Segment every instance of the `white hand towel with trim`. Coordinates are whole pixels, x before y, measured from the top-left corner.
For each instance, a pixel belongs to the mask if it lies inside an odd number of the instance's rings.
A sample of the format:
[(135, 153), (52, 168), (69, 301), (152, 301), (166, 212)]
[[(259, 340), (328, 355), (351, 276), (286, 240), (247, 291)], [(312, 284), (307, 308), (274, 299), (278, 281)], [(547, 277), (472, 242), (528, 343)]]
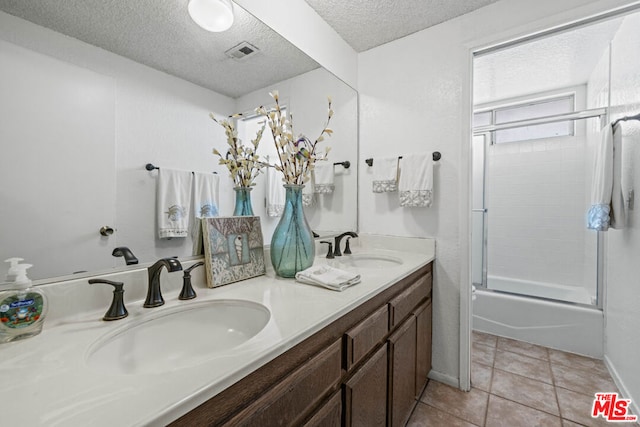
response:
[(372, 185), (374, 193), (395, 192), (398, 188), (398, 163), (399, 159), (395, 156), (390, 158), (378, 158), (374, 159), (373, 168), (374, 168), (373, 175), (373, 181)]
[(267, 167), (266, 180), (267, 189), (266, 193), (267, 205), (267, 215), (271, 217), (276, 217), (281, 216), (284, 210), (285, 202), (285, 191), (282, 179), (282, 172), (277, 171), (274, 167)]
[(334, 182), (334, 164), (328, 161), (323, 161), (315, 164), (314, 171), (314, 177), (315, 181), (314, 188), (315, 193), (325, 194), (332, 193), (335, 187)]
[(193, 243), (193, 255), (199, 255), (203, 253), (202, 236), (201, 218), (217, 217), (219, 214), (219, 178), (218, 174), (208, 173), (194, 172), (193, 177), (193, 222), (191, 228), (191, 232)]
[(433, 199), (433, 162), (431, 154), (419, 154), (415, 155), (405, 155), (402, 160), (398, 187), (400, 200), (400, 205), (404, 207), (428, 207), (432, 205)]
[(316, 265), (295, 274), (296, 280), (302, 283), (324, 287), (336, 291), (341, 291), (360, 282), (361, 278), (359, 274), (349, 272), (328, 266), (329, 265)]
[(188, 171), (182, 171), (160, 168), (158, 176), (157, 195), (157, 209), (158, 231), (159, 238), (187, 237), (191, 204), (193, 174)]

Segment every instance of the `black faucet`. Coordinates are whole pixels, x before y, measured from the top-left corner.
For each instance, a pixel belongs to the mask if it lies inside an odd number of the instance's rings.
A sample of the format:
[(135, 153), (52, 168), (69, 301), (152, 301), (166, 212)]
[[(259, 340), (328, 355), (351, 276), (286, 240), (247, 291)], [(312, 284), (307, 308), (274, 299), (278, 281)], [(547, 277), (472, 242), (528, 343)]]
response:
[(112, 303), (102, 319), (106, 321), (118, 320), (128, 316), (128, 312), (124, 304), (123, 298), (124, 292), (122, 282), (118, 282), (102, 279), (91, 279), (87, 282), (90, 284), (101, 283), (111, 285), (114, 287)]
[(181, 271), (182, 267), (177, 258), (162, 258), (150, 267), (148, 269), (148, 290), (145, 302), (144, 302), (143, 307), (148, 308), (161, 306), (165, 303), (161, 293), (160, 282), (160, 275), (162, 267), (166, 267), (169, 272)]
[(353, 238), (357, 238), (358, 237), (357, 233), (353, 232), (345, 232), (335, 237), (334, 252), (334, 256), (342, 256), (340, 245), (342, 238), (346, 236), (349, 236)]
[(204, 265), (204, 262), (196, 262), (191, 266), (183, 271), (183, 287), (179, 296), (179, 300), (186, 300), (195, 298), (197, 295), (192, 286), (191, 281), (191, 271), (200, 266)]
[(126, 264), (127, 265), (131, 265), (138, 264), (138, 260), (134, 255), (131, 250), (127, 247), (118, 247), (113, 250), (112, 255), (112, 256), (117, 257), (124, 257)]

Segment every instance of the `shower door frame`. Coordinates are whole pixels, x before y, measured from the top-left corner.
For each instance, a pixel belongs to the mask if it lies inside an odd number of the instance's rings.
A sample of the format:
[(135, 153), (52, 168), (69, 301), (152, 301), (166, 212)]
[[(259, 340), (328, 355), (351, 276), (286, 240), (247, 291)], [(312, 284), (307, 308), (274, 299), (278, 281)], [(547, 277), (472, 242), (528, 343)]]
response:
[[(600, 118), (600, 129), (609, 121), (609, 108), (602, 108), (588, 109), (567, 113), (510, 122), (480, 126), (472, 128), (472, 139), (477, 136), (483, 136), (483, 152), (482, 209), (472, 209), (472, 213), (479, 211), (483, 212), (483, 225), (482, 280), (481, 284), (483, 291), (511, 293), (506, 291), (488, 289), (488, 259), (487, 255), (488, 235), (488, 211), (486, 207), (487, 165), (487, 145), (495, 145), (494, 132), (500, 130), (572, 120), (582, 120), (592, 118)], [(603, 232), (597, 230), (596, 235), (596, 304), (588, 304), (518, 293), (512, 294), (524, 297), (575, 305), (603, 310), (604, 253)], [(474, 260), (469, 260), (472, 267)], [(474, 152), (472, 147), (471, 156)], [(474, 163), (472, 158), (472, 168)], [(471, 197), (473, 202), (473, 193)]]
[[(535, 24), (540, 30), (532, 30), (531, 23), (520, 25), (508, 31), (510, 37), (504, 34), (490, 35), (480, 42), (474, 42), (467, 44), (467, 51), (465, 55), (465, 62), (469, 75), (464, 87), (464, 97), (466, 101), (463, 107), (465, 116), (464, 127), (465, 138), (469, 138), (467, 148), (462, 148), (461, 162), (468, 169), (463, 173), (467, 194), (466, 200), (461, 203), (468, 209), (465, 219), (461, 219), (460, 228), (465, 231), (466, 237), (461, 239), (462, 245), (465, 249), (461, 264), (460, 275), (466, 283), (466, 290), (460, 291), (460, 330), (459, 343), (460, 347), (459, 362), (459, 388), (466, 391), (470, 390), (472, 314), (472, 294), (471, 235), (472, 215), (470, 211), (471, 203), (471, 158), (470, 154), (473, 132), (472, 127), (473, 105), (473, 58), (480, 54), (502, 49), (516, 44), (603, 20), (629, 14), (640, 10), (640, 0), (624, 6), (617, 6), (596, 5), (588, 10), (584, 9), (578, 10), (565, 16), (564, 24), (554, 25), (551, 15), (543, 21), (551, 24), (540, 23)], [(604, 265), (598, 261), (598, 283), (604, 283)], [(604, 237), (598, 232), (597, 243), (599, 253), (604, 254)], [(603, 306), (603, 286), (598, 286), (598, 305)]]

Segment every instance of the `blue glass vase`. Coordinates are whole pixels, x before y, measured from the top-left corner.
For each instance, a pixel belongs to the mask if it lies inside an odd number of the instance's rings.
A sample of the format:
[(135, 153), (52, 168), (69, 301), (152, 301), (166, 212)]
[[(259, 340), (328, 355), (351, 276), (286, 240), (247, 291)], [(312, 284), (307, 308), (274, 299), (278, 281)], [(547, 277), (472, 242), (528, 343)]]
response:
[(285, 185), (285, 204), (282, 216), (273, 234), (271, 241), (270, 254), (273, 267), (278, 276), (288, 278), (295, 277), (296, 273), (312, 266), (315, 255), (315, 244), (312, 231), (305, 217), (302, 202), (302, 193), (303, 185)]
[(235, 207), (234, 211), (233, 216), (254, 216), (252, 207), (250, 193), (253, 187), (234, 187), (236, 194), (236, 198)]

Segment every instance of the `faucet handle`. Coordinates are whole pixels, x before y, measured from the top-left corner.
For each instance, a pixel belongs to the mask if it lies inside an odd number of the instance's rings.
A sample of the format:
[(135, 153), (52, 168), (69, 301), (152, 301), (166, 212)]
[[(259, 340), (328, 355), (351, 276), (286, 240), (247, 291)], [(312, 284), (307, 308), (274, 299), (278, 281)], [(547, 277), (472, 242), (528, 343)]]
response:
[(320, 241), (320, 243), (328, 244), (328, 252), (326, 256), (327, 259), (332, 259), (334, 258), (333, 249), (333, 244), (332, 242), (323, 240), (324, 241)]
[(90, 284), (101, 283), (111, 285), (114, 287), (113, 293), (113, 297), (111, 305), (105, 314), (103, 318), (104, 321), (118, 320), (128, 316), (128, 312), (124, 304), (123, 297), (124, 291), (122, 282), (118, 282), (102, 279), (91, 279), (87, 282)]
[(348, 255), (352, 254), (350, 247), (350, 237), (347, 237), (345, 244), (345, 248), (343, 254)]
[(179, 298), (181, 300), (187, 300), (195, 298), (197, 295), (192, 286), (191, 281), (191, 271), (200, 266), (204, 265), (204, 262), (197, 262), (188, 268), (183, 270), (183, 286)]

